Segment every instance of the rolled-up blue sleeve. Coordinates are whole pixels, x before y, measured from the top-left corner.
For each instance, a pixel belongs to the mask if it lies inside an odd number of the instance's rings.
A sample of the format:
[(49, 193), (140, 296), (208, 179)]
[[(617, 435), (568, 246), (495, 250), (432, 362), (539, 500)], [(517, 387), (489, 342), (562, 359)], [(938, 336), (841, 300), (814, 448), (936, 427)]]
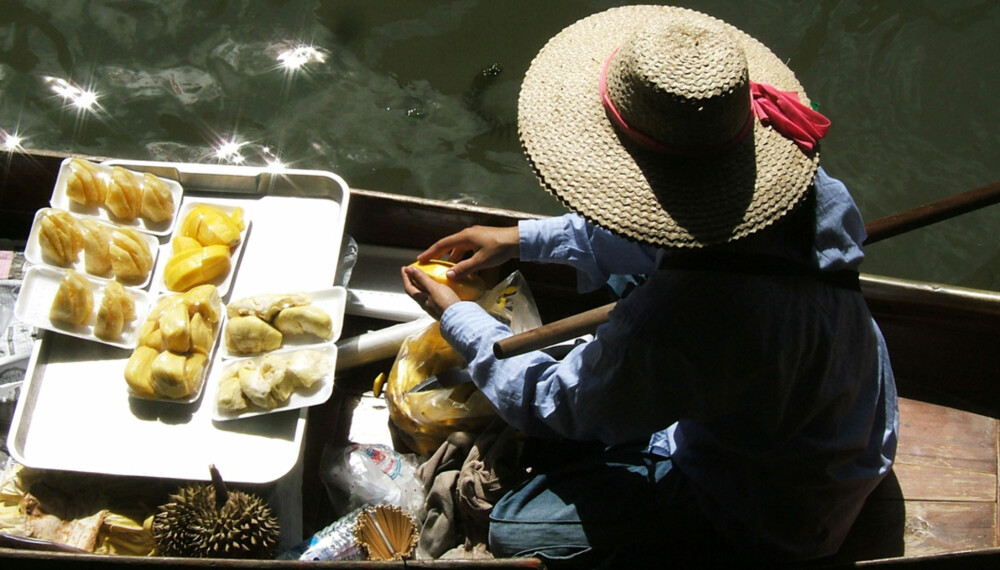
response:
[(573, 266), (578, 272), (578, 289), (582, 292), (594, 291), (605, 284), (611, 275), (645, 274), (650, 272), (656, 267), (657, 249), (631, 241), (588, 223), (580, 216), (572, 213), (558, 217), (534, 220), (519, 221), (520, 257), (522, 261), (556, 263)]
[[(459, 302), (448, 308), (441, 318), (441, 335), (466, 359), (474, 382), (506, 422), (527, 434), (539, 437), (597, 441), (613, 444), (649, 436), (654, 430), (666, 428), (664, 419), (670, 416), (669, 401), (661, 394), (670, 387), (664, 383), (626, 382), (618, 389), (613, 389), (616, 374), (625, 360), (628, 325), (614, 320), (602, 326), (596, 339), (578, 346), (559, 361), (540, 351), (503, 359), (497, 359), (493, 352), (493, 343), (511, 335), (510, 329), (492, 317), (474, 302)], [(642, 414), (623, 415), (616, 412), (622, 408), (608, 401), (613, 393), (629, 393), (642, 400), (667, 402)]]

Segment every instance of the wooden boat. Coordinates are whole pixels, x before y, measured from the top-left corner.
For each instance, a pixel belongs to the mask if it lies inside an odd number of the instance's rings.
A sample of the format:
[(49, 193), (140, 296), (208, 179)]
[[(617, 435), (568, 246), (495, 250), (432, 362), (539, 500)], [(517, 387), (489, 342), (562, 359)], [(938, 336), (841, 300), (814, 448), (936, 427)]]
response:
[[(862, 289), (888, 343), (902, 400), (899, 448), (893, 474), (872, 494), (840, 554), (810, 566), (850, 565), (948, 567), (995, 567), (1000, 559), (1000, 509), (998, 505), (998, 447), (1000, 440), (1000, 350), (1000, 293), (868, 275), (862, 275)], [(438, 238), (473, 224), (508, 225), (531, 215), (353, 189), (345, 232), (359, 242), (361, 253), (357, 268), (364, 267), (366, 246), (379, 246), (415, 252)], [(322, 486), (314, 473), (324, 443), (344, 443), (358, 397), (391, 362), (378, 361), (338, 373), (334, 395), (324, 404), (311, 409), (304, 447), (303, 522), (307, 535), (329, 523)], [(55, 153), (10, 154), (0, 167), (0, 240), (25, 240), (35, 211), (46, 205), (62, 155)], [(602, 294), (577, 295), (573, 273), (563, 267), (511, 263), (505, 270), (520, 269), (528, 279), (544, 321), (549, 322), (609, 302)], [(37, 552), (0, 548), (3, 566), (118, 564), (247, 567), (281, 567), (295, 563), (279, 561), (172, 560)], [(453, 567), (540, 567), (536, 559), (481, 562), (408, 562), (404, 566)], [(385, 327), (395, 323), (374, 317), (347, 314), (343, 337)], [(371, 563), (337, 562), (338, 567), (368, 567)], [(404, 563), (383, 563), (401, 568)]]

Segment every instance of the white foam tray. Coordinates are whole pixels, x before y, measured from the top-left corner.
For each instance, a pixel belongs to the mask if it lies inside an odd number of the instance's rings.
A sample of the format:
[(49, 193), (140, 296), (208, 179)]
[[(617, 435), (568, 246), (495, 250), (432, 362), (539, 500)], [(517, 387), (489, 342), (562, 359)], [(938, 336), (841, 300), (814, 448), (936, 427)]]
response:
[[(328, 346), (334, 343), (341, 335), (346, 304), (347, 292), (344, 287), (333, 287), (321, 290), (307, 292), (310, 296), (312, 305), (325, 311), (330, 317), (333, 325), (332, 338), (325, 340), (309, 334), (295, 335), (283, 335), (281, 350), (293, 348), (300, 348)], [(227, 359), (248, 357), (254, 355), (230, 351), (225, 341), (225, 328), (229, 322), (228, 314), (223, 320), (223, 332), (220, 350), (223, 358)], [(284, 293), (290, 291), (271, 291), (262, 293)]]
[(34, 266), (28, 268), (24, 276), (19, 296), (15, 304), (15, 317), (22, 322), (38, 328), (120, 348), (129, 349), (136, 347), (138, 330), (144, 320), (149, 308), (149, 296), (146, 291), (130, 288), (124, 288), (125, 292), (132, 297), (135, 305), (136, 318), (124, 328), (121, 337), (116, 340), (105, 340), (94, 335), (94, 328), (97, 312), (100, 306), (108, 280), (102, 280), (81, 274), (92, 286), (94, 306), (89, 323), (82, 325), (75, 325), (49, 319), (49, 313), (59, 287), (68, 270), (43, 266)]
[[(183, 192), (182, 185), (169, 177), (159, 176), (167, 185), (171, 192), (174, 204), (174, 212), (170, 219), (159, 222), (153, 222), (140, 218), (130, 221), (119, 220), (110, 215), (106, 208), (95, 206), (84, 206), (69, 199), (66, 193), (66, 182), (69, 174), (71, 158), (67, 158), (61, 164), (50, 201), (50, 206), (69, 211), (76, 214), (109, 222), (117, 223), (159, 236), (164, 236), (170, 234), (177, 220), (177, 213), (181, 203)], [(106, 179), (110, 181), (113, 162), (95, 164), (97, 169)], [(118, 164), (133, 172), (140, 172), (129, 167), (129, 163), (123, 162)]]
[[(267, 483), (280, 478), (293, 468), (301, 455), (308, 407), (229, 422), (214, 422), (216, 388), (209, 381), (201, 398), (188, 406), (131, 398), (124, 386), (124, 366), (132, 352), (65, 335), (44, 333), (31, 357), (7, 442), (10, 455), (21, 464), (35, 468), (192, 480), (208, 480), (208, 464), (215, 464), (225, 480), (237, 483)], [(170, 173), (184, 188), (185, 197), (242, 201), (247, 218), (253, 220), (253, 230), (231, 288), (230, 297), (246, 296), (261, 291), (320, 290), (334, 285), (349, 200), (349, 188), (339, 176), (328, 172), (289, 170), (277, 175), (260, 168), (148, 162), (113, 161), (132, 170)], [(209, 372), (222, 361), (217, 351)]]
[(332, 394), (333, 390), (334, 371), (336, 366), (337, 348), (333, 343), (324, 346), (302, 347), (274, 351), (274, 354), (283, 354), (295, 352), (301, 350), (316, 350), (325, 356), (329, 363), (329, 373), (308, 389), (299, 388), (294, 391), (287, 402), (274, 409), (266, 410), (252, 404), (244, 411), (234, 414), (220, 412), (216, 403), (218, 399), (218, 384), (226, 369), (230, 366), (238, 365), (245, 361), (252, 361), (259, 365), (264, 360), (264, 355), (223, 361), (219, 366), (214, 367), (208, 382), (214, 390), (212, 403), (215, 407), (214, 420), (222, 422), (249, 418), (288, 411), (321, 404), (327, 401)]
[[(24, 251), (25, 259), (33, 265), (43, 265), (55, 268), (62, 268), (46, 258), (42, 251), (39, 238), (41, 219), (55, 208), (41, 208), (36, 213)], [(138, 283), (122, 282), (124, 286), (144, 289), (148, 287), (152, 278), (159, 256), (161, 247), (158, 238), (147, 233), (139, 233), (140, 236), (149, 248), (154, 263), (144, 281)], [(114, 279), (113, 274), (95, 275), (86, 271), (85, 252), (81, 250), (77, 262), (70, 267), (79, 273), (104, 279)], [(112, 229), (123, 226), (108, 221), (98, 221)], [(80, 215), (69, 213), (79, 220)]]
[[(251, 230), (252, 220), (247, 217), (247, 213), (244, 209), (244, 228), (241, 232), (239, 243), (230, 249), (230, 271), (208, 282), (216, 286), (221, 297), (226, 297), (230, 290), (241, 261)], [(173, 255), (172, 239), (177, 235), (176, 231), (171, 234), (170, 239), (160, 246), (158, 260), (152, 272), (153, 276), (153, 282), (152, 289), (159, 292), (172, 292), (167, 287), (164, 280), (166, 265)], [(197, 199), (185, 198), (178, 217), (182, 220), (197, 204), (206, 204), (211, 205), (228, 214), (243, 206), (240, 200), (218, 199)]]

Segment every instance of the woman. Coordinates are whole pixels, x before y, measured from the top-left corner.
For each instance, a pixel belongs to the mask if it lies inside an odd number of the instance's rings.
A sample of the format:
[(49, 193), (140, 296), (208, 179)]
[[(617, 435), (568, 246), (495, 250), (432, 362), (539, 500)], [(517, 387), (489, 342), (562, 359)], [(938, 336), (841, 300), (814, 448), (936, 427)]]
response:
[(475, 383), (508, 422), (529, 435), (554, 441), (601, 442), (599, 453), (583, 452), (571, 462), (541, 466), (496, 506), (491, 519), (490, 546), (497, 556), (539, 556), (551, 565), (590, 566), (634, 562), (645, 557), (713, 559), (752, 556), (806, 561), (835, 553), (867, 497), (892, 466), (898, 423), (895, 387), (885, 345), (856, 283), (865, 231), (856, 206), (844, 186), (819, 168), (819, 142), (830, 123), (812, 109), (794, 74), (768, 48), (729, 24), (691, 10), (660, 6), (628, 6), (592, 15), (563, 30), (541, 50), (525, 77), (519, 101), (519, 133), (529, 160), (544, 187), (573, 210), (564, 217), (521, 222), (517, 228), (470, 228), (433, 244), (418, 259), (451, 256), (453, 278), (518, 257), (525, 261), (566, 263), (578, 268), (581, 291), (598, 287), (613, 273), (642, 273), (647, 280), (619, 303), (594, 338), (558, 361), (538, 352), (500, 361), (493, 356), (492, 343), (511, 334), (473, 303), (460, 302), (448, 288), (411, 269), (403, 268), (404, 288), (440, 323), (443, 336), (468, 360)]

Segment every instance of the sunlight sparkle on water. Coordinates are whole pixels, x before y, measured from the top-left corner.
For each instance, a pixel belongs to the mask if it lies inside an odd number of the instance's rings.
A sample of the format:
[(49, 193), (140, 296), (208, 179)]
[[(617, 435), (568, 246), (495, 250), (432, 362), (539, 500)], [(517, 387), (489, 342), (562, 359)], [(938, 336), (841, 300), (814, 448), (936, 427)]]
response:
[(91, 90), (79, 87), (63, 79), (49, 76), (44, 78), (45, 82), (55, 94), (63, 98), (68, 104), (85, 111), (93, 111), (97, 106), (98, 94)]
[(241, 164), (244, 160), (244, 158), (240, 152), (240, 148), (246, 143), (241, 143), (231, 140), (223, 140), (218, 146), (216, 152), (216, 158), (223, 161), (228, 161), (235, 164)]
[(11, 151), (17, 151), (22, 149), (22, 143), (24, 142), (24, 138), (15, 132), (11, 133), (1, 131), (3, 139), (2, 145), (4, 150)]
[(325, 62), (326, 56), (323, 52), (311, 46), (305, 45), (301, 45), (296, 47), (282, 52), (277, 56), (277, 60), (286, 70), (293, 71), (298, 70), (308, 63), (321, 63)]
[(287, 167), (284, 163), (277, 159), (272, 160), (267, 161), (266, 171), (273, 173), (281, 173), (285, 171)]

